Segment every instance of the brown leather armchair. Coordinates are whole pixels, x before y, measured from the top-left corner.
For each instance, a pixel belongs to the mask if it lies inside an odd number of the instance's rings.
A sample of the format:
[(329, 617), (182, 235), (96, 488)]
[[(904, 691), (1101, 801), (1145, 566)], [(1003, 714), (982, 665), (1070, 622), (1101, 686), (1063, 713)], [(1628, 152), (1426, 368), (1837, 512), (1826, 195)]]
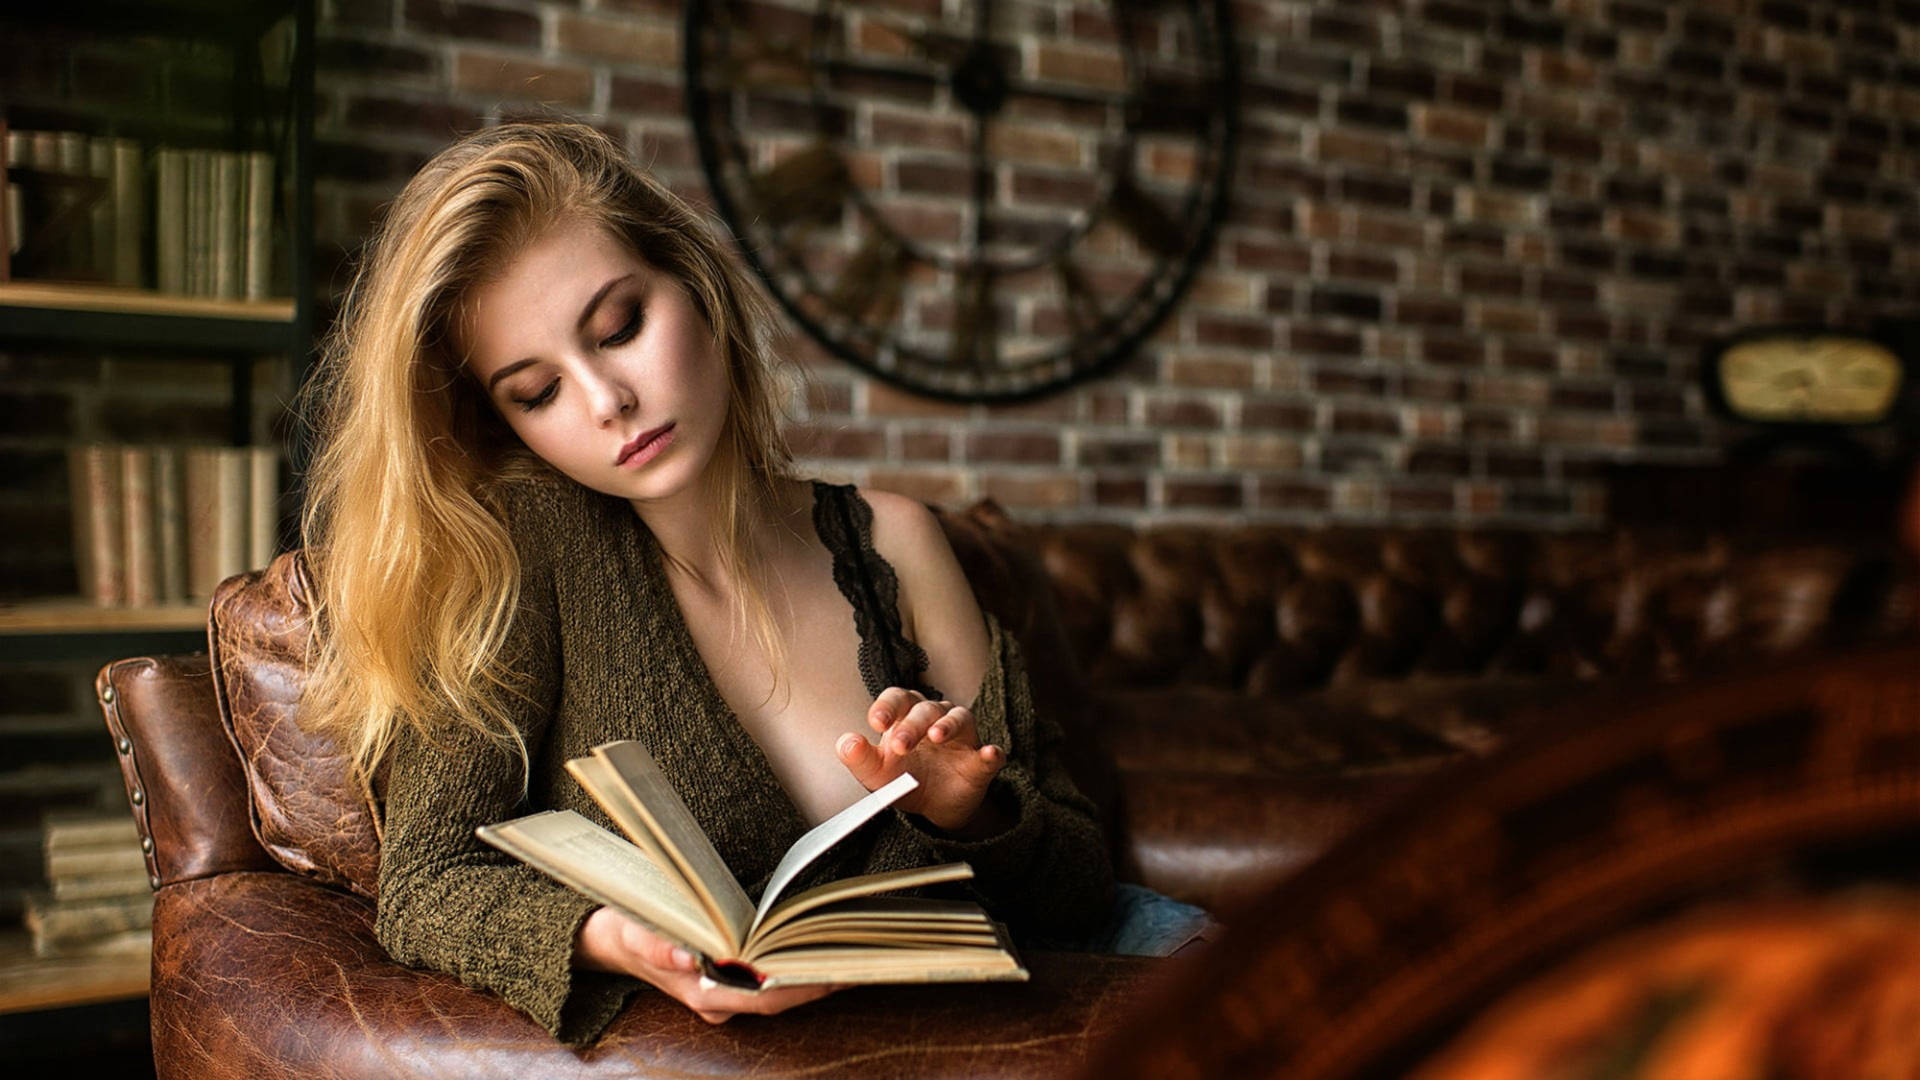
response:
[[(979, 597), (1023, 641), (1040, 703), (1067, 727), (1076, 777), (1109, 811), (1122, 875), (1215, 906), (1249, 896), (1312, 856), (1421, 776), (1485, 753), (1542, 702), (1562, 701), (1596, 678), (1668, 677), (1724, 658), (1888, 636), (1912, 608), (1912, 572), (1882, 548), (1743, 551), (1726, 542), (1399, 532), (1019, 527), (988, 504), (942, 518)], [(738, 1074), (1051, 1075), (1070, 1069), (1157, 976), (1153, 961), (1063, 954), (1029, 955), (1029, 985), (858, 989), (777, 1018), (745, 1018), (715, 1030), (660, 995), (639, 994), (600, 1043), (582, 1055), (563, 1049), (505, 1004), (444, 977), (389, 961), (371, 933), (379, 838), (376, 794), (351, 783), (340, 754), (296, 723), (307, 627), (298, 558), (284, 555), (269, 569), (227, 581), (210, 606), (209, 655), (118, 660), (97, 680), (156, 887), (152, 1011), (156, 1060), (161, 1076), (594, 1076)]]

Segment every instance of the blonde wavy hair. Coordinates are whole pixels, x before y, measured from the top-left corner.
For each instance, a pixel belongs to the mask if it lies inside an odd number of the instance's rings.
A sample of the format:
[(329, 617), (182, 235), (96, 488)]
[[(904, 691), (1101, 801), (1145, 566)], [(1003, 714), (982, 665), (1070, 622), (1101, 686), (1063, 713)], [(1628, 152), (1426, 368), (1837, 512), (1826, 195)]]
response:
[(302, 706), (303, 724), (338, 737), (365, 778), (373, 776), (404, 726), (435, 737), (463, 725), (514, 751), (525, 771), (529, 751), (508, 716), (517, 681), (500, 654), (518, 601), (519, 561), (495, 495), (503, 481), (551, 471), (517, 440), (464, 366), (461, 330), (468, 299), (534, 239), (564, 220), (595, 222), (688, 289), (727, 368), (731, 392), (726, 424), (713, 463), (715, 552), (739, 588), (735, 612), (773, 658), (777, 687), (785, 660), (756, 567), (749, 502), (770, 497), (792, 463), (778, 424), (773, 310), (702, 215), (634, 164), (610, 138), (585, 124), (545, 122), (506, 124), (472, 134), (439, 153), (406, 185), (371, 240), (303, 405), (317, 435), (302, 526), (313, 596), (313, 640)]

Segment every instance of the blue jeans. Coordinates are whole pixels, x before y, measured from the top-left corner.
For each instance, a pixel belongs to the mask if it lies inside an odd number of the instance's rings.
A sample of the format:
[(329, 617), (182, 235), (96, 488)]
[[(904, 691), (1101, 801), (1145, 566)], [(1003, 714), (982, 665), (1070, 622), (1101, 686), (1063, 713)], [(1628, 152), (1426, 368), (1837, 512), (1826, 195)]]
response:
[(1022, 944), (1042, 949), (1140, 956), (1168, 956), (1201, 936), (1217, 936), (1218, 924), (1201, 908), (1178, 901), (1145, 887), (1128, 883), (1118, 883), (1107, 922), (1083, 937), (1068, 938), (1032, 938)]

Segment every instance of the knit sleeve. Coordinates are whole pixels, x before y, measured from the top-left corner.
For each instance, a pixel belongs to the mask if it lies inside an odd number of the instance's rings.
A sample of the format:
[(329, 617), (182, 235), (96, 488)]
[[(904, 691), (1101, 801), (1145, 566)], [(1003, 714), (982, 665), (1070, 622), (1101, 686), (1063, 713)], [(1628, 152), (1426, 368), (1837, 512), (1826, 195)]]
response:
[(1007, 813), (1012, 823), (995, 836), (963, 840), (942, 832), (916, 816), (896, 812), (896, 818), (930, 848), (938, 861), (965, 861), (975, 870), (974, 886), (992, 912), (1017, 926), (1051, 936), (1069, 936), (1106, 921), (1115, 883), (1106, 844), (1093, 804), (1077, 790), (1060, 760), (1061, 728), (1035, 709), (1018, 643), (989, 613), (989, 665), (973, 708), (981, 742), (1001, 745), (1008, 757), (987, 795)]
[[(598, 904), (475, 838), (475, 828), (529, 812), (524, 800), (523, 767), (515, 751), (451, 723), (429, 739), (409, 730), (398, 737), (388, 779), (376, 929), (378, 940), (400, 963), (447, 972), (471, 986), (495, 993), (564, 1042), (577, 1045), (596, 1039), (639, 983), (630, 978), (572, 968), (575, 934)], [(503, 668), (522, 680), (510, 697), (511, 715), (532, 760), (539, 761), (557, 700), (559, 663), (551, 579), (537, 566), (523, 566), (520, 603), (502, 653)]]

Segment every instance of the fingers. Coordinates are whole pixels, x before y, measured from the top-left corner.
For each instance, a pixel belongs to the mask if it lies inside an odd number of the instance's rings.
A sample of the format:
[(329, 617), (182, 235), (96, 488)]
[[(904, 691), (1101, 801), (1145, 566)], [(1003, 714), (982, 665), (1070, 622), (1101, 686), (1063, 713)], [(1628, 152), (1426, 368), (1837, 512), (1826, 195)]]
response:
[(952, 706), (950, 702), (923, 699), (909, 710), (904, 717), (896, 722), (883, 738), (882, 745), (887, 752), (898, 755), (908, 754), (915, 748), (933, 725), (947, 715)]
[(697, 960), (691, 952), (653, 933), (632, 920), (623, 920), (621, 931), (622, 946), (643, 963), (659, 971), (687, 973), (697, 970)]
[(804, 986), (749, 993), (727, 988), (697, 989), (682, 999), (708, 1024), (721, 1024), (740, 1014), (773, 1015), (791, 1008), (817, 1000), (837, 990), (838, 986)]
[(977, 742), (977, 731), (973, 714), (965, 706), (953, 706), (929, 728), (926, 736), (930, 742), (942, 745), (955, 744), (963, 746), (971, 746)]
[(924, 696), (914, 691), (899, 687), (889, 687), (879, 694), (870, 708), (868, 716), (869, 726), (877, 733), (884, 733), (917, 703), (926, 700)]
[(849, 732), (842, 735), (836, 743), (835, 749), (836, 755), (857, 781), (869, 790), (873, 790), (886, 782), (885, 761), (882, 752), (857, 733)]

